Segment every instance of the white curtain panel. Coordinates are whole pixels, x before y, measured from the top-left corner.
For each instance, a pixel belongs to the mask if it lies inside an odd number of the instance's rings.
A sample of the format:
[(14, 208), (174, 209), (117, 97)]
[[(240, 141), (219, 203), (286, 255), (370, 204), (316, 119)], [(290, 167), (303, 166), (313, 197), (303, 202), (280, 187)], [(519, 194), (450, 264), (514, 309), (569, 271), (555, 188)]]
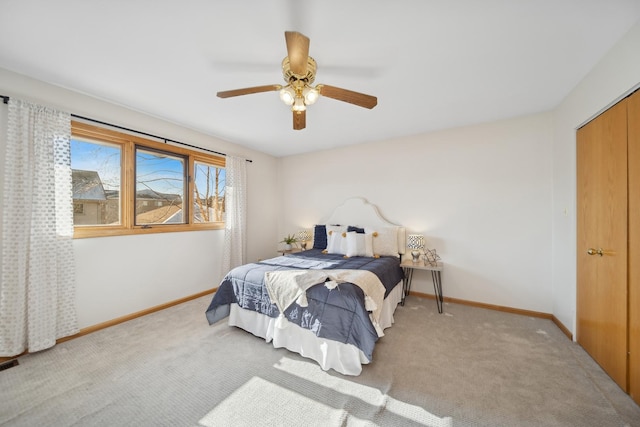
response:
[(231, 269), (245, 263), (246, 237), (246, 207), (247, 203), (246, 190), (247, 172), (246, 159), (230, 156), (226, 156), (226, 175), (225, 202), (226, 208), (225, 233), (223, 253), (222, 274), (224, 275)]
[(2, 238), (2, 279), (0, 287), (0, 356), (14, 356), (26, 350), (33, 352), (52, 347), (58, 338), (78, 333), (75, 294), (75, 274), (72, 242), (73, 230), (72, 178), (70, 158), (70, 114), (12, 98), (9, 102), (6, 154), (3, 196)]

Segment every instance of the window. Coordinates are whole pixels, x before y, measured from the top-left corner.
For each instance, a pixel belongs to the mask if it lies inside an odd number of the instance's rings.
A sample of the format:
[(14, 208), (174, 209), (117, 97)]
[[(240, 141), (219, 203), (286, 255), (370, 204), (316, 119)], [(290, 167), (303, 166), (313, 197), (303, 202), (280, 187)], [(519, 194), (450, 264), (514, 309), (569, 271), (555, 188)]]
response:
[(177, 156), (167, 152), (146, 149), (136, 145), (135, 168), (136, 181), (135, 204), (135, 225), (184, 224), (188, 222), (188, 210), (185, 205), (186, 165), (189, 159), (182, 156)]
[(212, 223), (224, 221), (225, 208), (224, 203), (225, 173), (224, 169), (219, 168), (212, 164), (209, 164), (203, 161), (194, 161), (194, 168), (195, 172), (193, 197), (195, 204), (194, 221), (201, 223)]
[(72, 185), (74, 208), (74, 225), (95, 226), (113, 224), (120, 224), (121, 162), (122, 157), (120, 145), (107, 143), (89, 138), (77, 137), (73, 136), (71, 142)]
[(144, 138), (83, 123), (72, 121), (71, 161), (72, 165), (75, 237), (96, 237), (101, 236), (224, 228), (224, 193), (225, 179), (224, 158), (149, 140)]

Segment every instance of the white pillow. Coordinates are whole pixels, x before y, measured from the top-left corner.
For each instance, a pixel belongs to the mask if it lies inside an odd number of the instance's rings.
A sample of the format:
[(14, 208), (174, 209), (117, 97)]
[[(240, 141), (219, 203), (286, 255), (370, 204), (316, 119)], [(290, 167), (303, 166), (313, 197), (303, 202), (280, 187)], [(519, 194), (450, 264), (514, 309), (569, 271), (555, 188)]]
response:
[(374, 230), (369, 228), (365, 229), (365, 233), (377, 233), (373, 238), (373, 251), (375, 256), (392, 256), (399, 257), (398, 238), (398, 227), (381, 227)]
[(337, 225), (331, 225), (327, 224), (326, 226), (327, 238), (328, 242), (329, 238), (333, 231), (334, 232), (342, 233), (347, 231), (347, 226)]
[(346, 232), (335, 230), (331, 230), (331, 233), (328, 232), (327, 245), (326, 253), (333, 254), (338, 254), (345, 255), (347, 247), (347, 240), (345, 236)]
[(348, 232), (346, 237), (347, 245), (346, 256), (350, 257), (357, 256), (373, 257), (373, 236), (372, 234), (352, 232)]
[(332, 225), (326, 224), (327, 242), (327, 253), (333, 253), (346, 254), (346, 238), (335, 242), (334, 244), (339, 246), (333, 248), (333, 250), (330, 250), (331, 238), (332, 235), (341, 235), (347, 231), (347, 226), (337, 225)]

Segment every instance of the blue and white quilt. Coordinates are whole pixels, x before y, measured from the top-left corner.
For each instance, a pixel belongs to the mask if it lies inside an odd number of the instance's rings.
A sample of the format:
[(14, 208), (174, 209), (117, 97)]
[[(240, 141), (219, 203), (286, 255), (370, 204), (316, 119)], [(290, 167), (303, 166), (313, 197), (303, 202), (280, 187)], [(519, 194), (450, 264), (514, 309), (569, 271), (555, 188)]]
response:
[[(270, 298), (265, 283), (265, 272), (292, 270), (299, 269), (322, 270), (365, 270), (375, 274), (384, 287), (384, 297), (405, 277), (396, 257), (356, 257), (346, 258), (337, 254), (323, 254), (321, 250), (313, 249), (307, 251), (248, 264), (232, 269), (221, 282), (206, 312), (207, 320), (212, 324), (228, 316), (230, 311), (230, 304), (237, 303), (241, 308), (258, 312), (276, 319), (280, 314), (280, 310)], [(306, 298), (303, 305), (294, 302), (285, 309), (283, 313), (287, 320), (313, 332), (316, 336), (356, 346), (371, 361), (375, 344), (379, 337), (366, 306), (364, 291), (352, 283), (344, 282), (327, 286), (322, 282), (310, 287), (306, 291)]]

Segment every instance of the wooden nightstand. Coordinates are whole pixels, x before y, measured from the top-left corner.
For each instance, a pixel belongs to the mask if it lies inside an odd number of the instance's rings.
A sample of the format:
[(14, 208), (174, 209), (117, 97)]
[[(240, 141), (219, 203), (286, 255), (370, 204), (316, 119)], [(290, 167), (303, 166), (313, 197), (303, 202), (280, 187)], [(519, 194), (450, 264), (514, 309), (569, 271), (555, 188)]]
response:
[(299, 248), (291, 248), (293, 249), (285, 250), (286, 249), (278, 250), (277, 252), (282, 254), (282, 256), (289, 254), (300, 252), (303, 251)]
[(443, 297), (442, 290), (441, 273), (443, 269), (443, 263), (438, 261), (435, 265), (425, 264), (422, 260), (417, 263), (413, 263), (411, 259), (404, 259), (400, 265), (404, 269), (405, 277), (403, 283), (403, 295), (401, 303), (403, 306), (404, 304), (406, 296), (409, 294), (414, 270), (424, 270), (431, 271), (438, 311), (439, 313), (443, 313)]

